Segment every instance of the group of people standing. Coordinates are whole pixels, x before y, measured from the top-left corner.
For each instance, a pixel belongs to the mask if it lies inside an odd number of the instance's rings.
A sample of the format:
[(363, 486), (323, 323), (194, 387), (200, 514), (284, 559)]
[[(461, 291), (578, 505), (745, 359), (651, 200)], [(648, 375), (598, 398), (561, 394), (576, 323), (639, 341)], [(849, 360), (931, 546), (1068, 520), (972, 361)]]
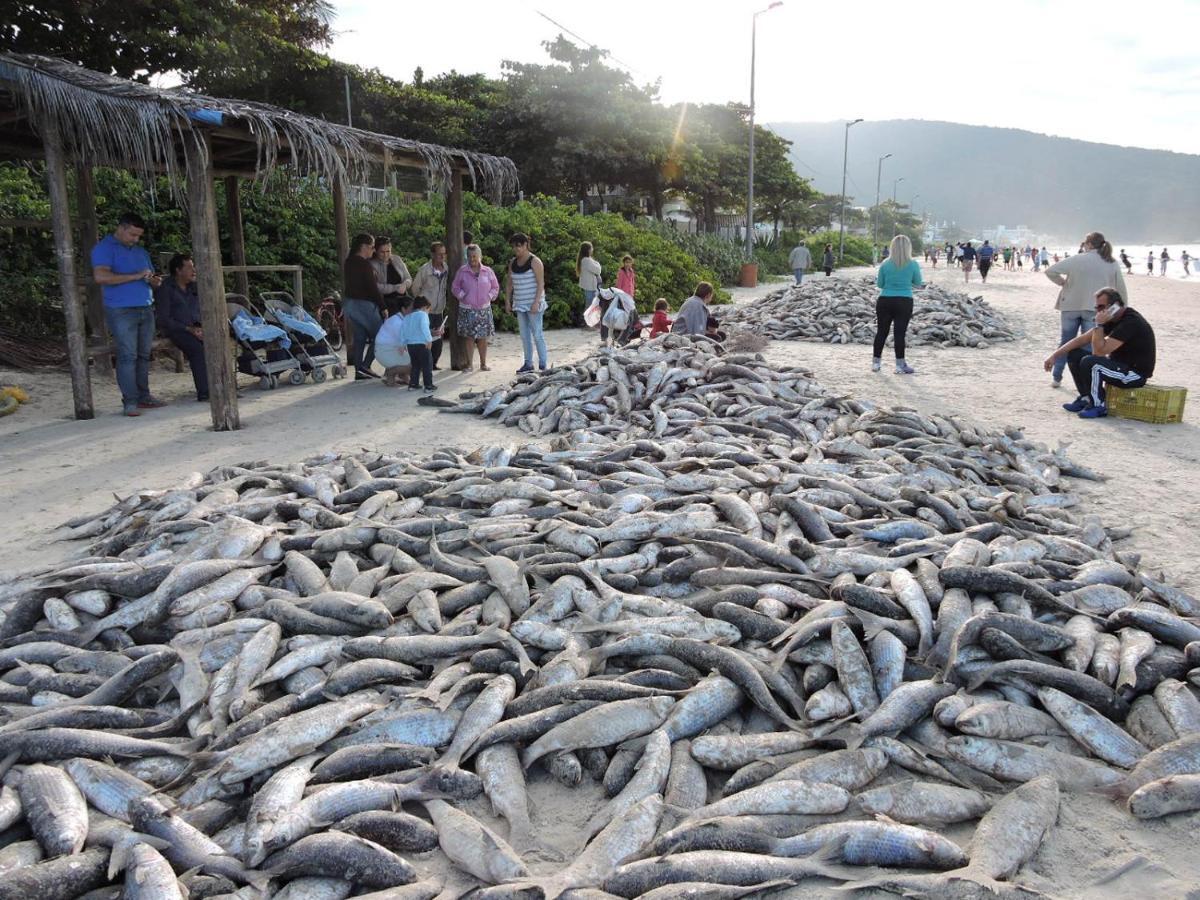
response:
[[(476, 351), (481, 371), (487, 371), (488, 340), (496, 333), (492, 305), (501, 295), (501, 283), (494, 270), (482, 262), (482, 249), (465, 233), (464, 258), (452, 274), (443, 242), (432, 243), (429, 260), (411, 277), (402, 259), (392, 254), (390, 238), (358, 234), (344, 263), (343, 315), (353, 331), (349, 362), (357, 381), (380, 378), (371, 368), (376, 358), (385, 367), (384, 382), (391, 385), (407, 372), (409, 390), (434, 391), (433, 372), (438, 370), (445, 336), (448, 297), (452, 295), (458, 303), (457, 335), (468, 340), (465, 371), (473, 370)], [(535, 349), (540, 370), (549, 367), (542, 322), (546, 306), (543, 262), (532, 252), (529, 236), (519, 232), (509, 237), (513, 255), (507, 265), (503, 289), (506, 312), (517, 316), (524, 350), (524, 362), (518, 373), (532, 371)]]

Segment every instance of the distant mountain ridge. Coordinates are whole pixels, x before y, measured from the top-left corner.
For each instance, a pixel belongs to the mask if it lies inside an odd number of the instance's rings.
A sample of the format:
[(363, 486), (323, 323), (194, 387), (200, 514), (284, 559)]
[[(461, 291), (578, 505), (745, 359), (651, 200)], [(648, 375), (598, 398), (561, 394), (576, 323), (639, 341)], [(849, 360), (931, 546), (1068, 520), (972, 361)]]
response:
[[(918, 120), (862, 121), (850, 131), (847, 193), (858, 207), (874, 204), (878, 158), (890, 152), (894, 156), (884, 162), (880, 198), (891, 198), (894, 178), (903, 177), (896, 199), (907, 204), (916, 194), (915, 213), (926, 211), (932, 218), (954, 220), (971, 231), (988, 226), (1021, 224), (1071, 243), (1090, 230), (1099, 230), (1124, 243), (1196, 241), (1200, 236), (1200, 155), (1101, 144), (1010, 129)], [(774, 122), (767, 127), (793, 143), (792, 156), (798, 173), (826, 193), (841, 193), (844, 122)]]

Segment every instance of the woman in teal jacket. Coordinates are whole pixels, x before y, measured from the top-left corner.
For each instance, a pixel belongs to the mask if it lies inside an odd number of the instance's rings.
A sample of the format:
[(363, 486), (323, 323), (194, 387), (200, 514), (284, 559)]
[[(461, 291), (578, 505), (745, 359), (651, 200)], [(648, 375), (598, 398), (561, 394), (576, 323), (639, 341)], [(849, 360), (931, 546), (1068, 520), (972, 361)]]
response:
[(892, 239), (888, 258), (880, 265), (876, 280), (881, 292), (876, 304), (877, 329), (874, 341), (872, 371), (877, 372), (881, 370), (881, 359), (889, 328), (894, 329), (894, 344), (897, 374), (913, 374), (914, 370), (905, 361), (905, 337), (907, 328), (913, 312), (913, 288), (924, 286), (920, 267), (912, 257), (912, 247), (910, 239), (904, 235), (897, 235)]

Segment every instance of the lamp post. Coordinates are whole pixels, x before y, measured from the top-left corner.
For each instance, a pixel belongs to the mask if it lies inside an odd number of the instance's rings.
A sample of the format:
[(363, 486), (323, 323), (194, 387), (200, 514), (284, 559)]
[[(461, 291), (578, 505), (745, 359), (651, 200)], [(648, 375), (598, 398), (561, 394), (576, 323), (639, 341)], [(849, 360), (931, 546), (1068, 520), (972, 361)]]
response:
[(882, 162), (894, 155), (890, 153), (879, 158), (877, 169), (877, 186), (875, 198), (875, 203), (872, 218), (872, 250), (873, 258), (875, 258), (877, 243), (878, 210), (881, 181)]
[(893, 189), (893, 203), (895, 204), (897, 200), (897, 188), (899, 183), (903, 182), (906, 178), (901, 177), (894, 180)]
[(756, 24), (758, 16), (783, 5), (782, 0), (776, 0), (767, 7), (753, 14), (752, 19), (752, 45), (750, 83), (749, 134), (749, 158), (745, 250), (747, 258), (751, 258), (753, 253), (754, 195), (755, 131), (755, 73), (756, 51)]
[(862, 117), (845, 124), (843, 167), (843, 175), (839, 219), (839, 255), (838, 260), (840, 265), (844, 257), (844, 220), (848, 151), (848, 136), (849, 130), (853, 125), (863, 122)]

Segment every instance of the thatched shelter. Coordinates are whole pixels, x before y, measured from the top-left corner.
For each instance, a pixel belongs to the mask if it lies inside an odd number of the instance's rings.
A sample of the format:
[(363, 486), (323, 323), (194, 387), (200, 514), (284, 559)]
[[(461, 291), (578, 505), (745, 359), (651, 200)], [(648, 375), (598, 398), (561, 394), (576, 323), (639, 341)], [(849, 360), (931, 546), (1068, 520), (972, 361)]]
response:
[[(261, 179), (282, 168), (298, 176), (318, 176), (332, 187), (338, 252), (344, 257), (348, 251), (345, 185), (364, 179), (371, 165), (416, 167), (426, 172), (431, 188), (447, 194), (445, 225), (448, 259), (459, 260), (462, 250), (462, 195), (464, 175), (474, 191), (498, 199), (517, 190), (517, 171), (511, 160), (361, 130), (260, 103), (208, 97), (179, 89), (162, 89), (95, 72), (61, 60), (23, 54), (0, 54), (0, 158), (45, 160), (77, 418), (94, 416), (87, 356), (84, 305), (76, 287), (77, 262), (67, 178), (68, 165), (76, 170), (77, 202), (85, 253), (98, 238), (92, 190), (92, 167), (119, 167), (147, 177), (165, 175), (172, 190), (188, 206), (205, 334), (226, 335), (224, 285), (213, 179), (224, 177), (231, 237), (230, 257), (234, 267), (245, 265), (238, 190), (239, 178)], [(214, 429), (225, 430), (239, 428), (235, 376), (228, 344), (211, 339), (205, 346)], [(101, 328), (99, 291), (91, 289), (88, 305), (95, 328)], [(453, 341), (451, 364), (461, 365), (462, 345)]]

